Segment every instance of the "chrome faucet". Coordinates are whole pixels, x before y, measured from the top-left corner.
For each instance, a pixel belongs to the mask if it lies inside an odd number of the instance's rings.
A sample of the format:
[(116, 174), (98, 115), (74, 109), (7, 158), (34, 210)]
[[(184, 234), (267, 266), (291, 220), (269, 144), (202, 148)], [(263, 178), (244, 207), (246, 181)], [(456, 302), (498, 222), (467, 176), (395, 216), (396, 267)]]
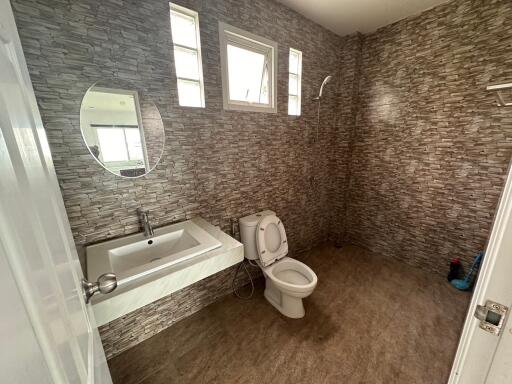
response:
[(154, 232), (151, 224), (149, 220), (149, 212), (141, 209), (138, 209), (138, 214), (139, 212), (140, 219), (144, 228), (144, 235), (146, 238), (150, 238), (154, 236)]

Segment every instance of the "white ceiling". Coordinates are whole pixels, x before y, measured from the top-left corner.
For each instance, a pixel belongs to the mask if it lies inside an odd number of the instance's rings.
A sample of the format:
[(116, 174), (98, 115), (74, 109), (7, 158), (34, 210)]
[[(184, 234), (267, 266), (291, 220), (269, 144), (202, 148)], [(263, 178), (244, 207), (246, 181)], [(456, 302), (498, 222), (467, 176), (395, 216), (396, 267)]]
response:
[(375, 31), (378, 28), (402, 19), (409, 16), (417, 14), (436, 5), (447, 2), (447, 0), (277, 0), (282, 3), (328, 29), (342, 36), (356, 32), (367, 33)]
[(106, 111), (127, 112), (133, 112), (135, 115), (134, 96), (125, 94), (103, 92), (90, 90), (86, 95), (82, 103), (81, 109), (93, 109)]

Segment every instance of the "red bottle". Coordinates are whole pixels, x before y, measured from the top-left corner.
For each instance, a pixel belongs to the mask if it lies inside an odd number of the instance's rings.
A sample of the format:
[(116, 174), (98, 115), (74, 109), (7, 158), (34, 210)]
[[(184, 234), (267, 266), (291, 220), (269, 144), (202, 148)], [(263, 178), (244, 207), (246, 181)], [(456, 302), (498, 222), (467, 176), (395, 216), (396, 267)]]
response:
[(450, 264), (450, 269), (447, 278), (450, 282), (455, 279), (459, 279), (461, 274), (462, 269), (462, 265), (460, 259), (456, 258), (453, 258)]

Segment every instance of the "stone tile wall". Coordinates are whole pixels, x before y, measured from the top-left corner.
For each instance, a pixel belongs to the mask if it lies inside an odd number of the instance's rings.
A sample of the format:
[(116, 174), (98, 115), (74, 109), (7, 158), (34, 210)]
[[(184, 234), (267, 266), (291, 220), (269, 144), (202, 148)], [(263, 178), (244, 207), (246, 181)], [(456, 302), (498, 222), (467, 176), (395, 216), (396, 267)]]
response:
[(355, 118), (358, 106), (358, 87), (361, 68), (361, 54), (363, 39), (363, 35), (356, 34), (347, 38), (343, 47), (343, 53), (340, 60), (340, 80), (338, 84), (338, 97), (336, 131), (331, 145), (333, 150), (330, 157), (330, 177), (332, 182), (329, 196), (330, 214), (330, 239), (337, 244), (342, 244), (346, 242), (345, 236), (346, 230), (346, 215), (349, 202), (348, 198), (351, 156), (354, 137)]
[[(110, 358), (160, 332), (180, 320), (196, 312), (226, 295), (231, 293), (233, 279), (236, 267), (232, 267), (200, 281), (119, 318), (99, 328), (101, 338), (107, 358)], [(238, 276), (236, 286), (241, 287), (248, 280), (242, 272)], [(239, 291), (245, 298), (251, 291), (243, 286)], [(259, 272), (252, 267), (249, 272), (255, 277), (259, 277)]]
[(492, 83), (512, 80), (512, 2), (505, 0), (455, 0), (381, 29), (363, 39), (356, 121), (351, 143), (350, 182), (339, 184), (339, 199), (344, 200), (344, 190), (348, 190), (346, 215), (338, 214), (346, 224), (345, 241), (363, 246), (373, 251), (428, 270), (445, 274), (451, 257), (460, 257), (468, 264), (477, 251), (484, 248), (512, 154), (512, 109), (496, 107), (493, 94), (486, 91), (486, 86)]

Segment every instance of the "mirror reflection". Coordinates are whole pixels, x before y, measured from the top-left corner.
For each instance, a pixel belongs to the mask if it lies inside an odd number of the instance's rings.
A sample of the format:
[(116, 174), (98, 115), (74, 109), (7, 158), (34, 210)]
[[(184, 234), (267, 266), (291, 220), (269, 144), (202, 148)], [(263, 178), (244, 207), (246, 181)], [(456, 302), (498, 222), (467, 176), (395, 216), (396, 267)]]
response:
[(162, 120), (156, 106), (131, 86), (118, 87), (121, 84), (116, 84), (112, 87), (105, 86), (104, 82), (96, 84), (88, 90), (82, 101), (80, 116), (80, 123), (83, 137), (90, 152), (104, 168), (117, 175), (127, 177), (138, 177), (146, 174), (154, 168), (160, 159), (164, 145), (164, 132)]

